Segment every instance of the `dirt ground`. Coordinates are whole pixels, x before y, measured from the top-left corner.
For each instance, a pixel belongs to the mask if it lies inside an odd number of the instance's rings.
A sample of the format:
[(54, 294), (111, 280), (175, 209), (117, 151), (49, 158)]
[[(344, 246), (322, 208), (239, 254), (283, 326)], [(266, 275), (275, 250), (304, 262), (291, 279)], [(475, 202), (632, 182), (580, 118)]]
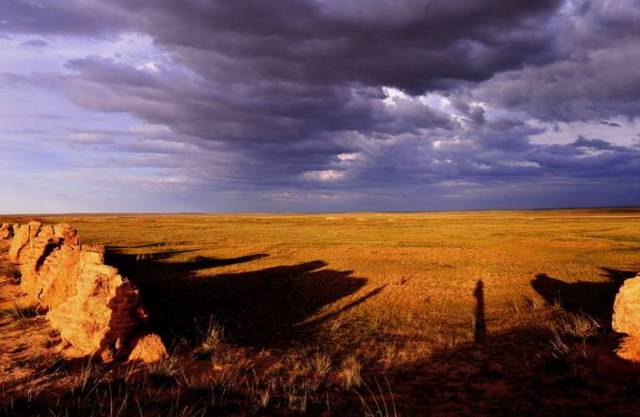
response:
[(640, 271), (640, 209), (499, 212), (423, 213), (365, 213), (302, 215), (87, 215), (0, 217), (0, 222), (37, 219), (49, 223), (68, 222), (78, 229), (83, 242), (107, 245), (107, 261), (138, 285), (153, 321), (148, 325), (160, 334), (172, 353), (171, 359), (154, 366), (120, 363), (105, 365), (89, 358), (67, 362), (57, 353), (62, 342), (38, 313), (22, 306), (18, 277), (6, 260), (7, 243), (0, 243), (0, 408), (6, 415), (120, 415), (197, 416), (201, 415), (444, 416), (640, 416), (640, 370), (614, 356), (617, 338), (609, 329), (613, 299), (620, 284)]

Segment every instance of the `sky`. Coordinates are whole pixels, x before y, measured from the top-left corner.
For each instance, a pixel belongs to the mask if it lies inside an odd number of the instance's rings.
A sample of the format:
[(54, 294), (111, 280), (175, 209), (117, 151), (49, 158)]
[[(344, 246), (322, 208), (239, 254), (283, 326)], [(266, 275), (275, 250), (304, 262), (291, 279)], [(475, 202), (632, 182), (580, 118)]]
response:
[(280, 0), (276, 1), (220, 0), (0, 0), (0, 213), (84, 212), (267, 211), (400, 211), (640, 205), (640, 0)]

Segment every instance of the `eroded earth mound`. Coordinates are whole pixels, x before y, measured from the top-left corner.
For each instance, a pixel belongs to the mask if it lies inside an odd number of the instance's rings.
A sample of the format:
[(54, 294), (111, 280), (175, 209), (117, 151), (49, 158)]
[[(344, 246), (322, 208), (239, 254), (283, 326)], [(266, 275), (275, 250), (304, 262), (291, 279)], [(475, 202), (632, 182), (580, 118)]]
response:
[(627, 279), (620, 289), (615, 299), (612, 326), (613, 330), (626, 335), (622, 342), (620, 347), (617, 352), (619, 356), (625, 359), (636, 362), (640, 362), (640, 274), (633, 278)]
[(14, 230), (12, 225), (10, 225), (7, 223), (2, 223), (0, 226), (0, 240), (4, 240), (12, 238)]
[[(65, 355), (73, 357), (99, 355), (105, 362), (137, 350), (138, 341), (147, 339), (136, 333), (147, 316), (141, 304), (138, 289), (128, 280), (120, 275), (116, 268), (104, 264), (104, 246), (82, 245), (77, 231), (67, 224), (45, 225), (39, 222), (31, 222), (17, 228), (9, 252), (10, 261), (19, 266), (21, 277), (21, 286), (27, 295), (27, 303), (31, 306), (46, 312), (46, 316), (52, 326), (66, 343)], [(145, 350), (156, 349), (144, 355), (134, 354), (134, 360), (158, 361), (166, 357), (166, 350), (157, 335), (152, 345), (145, 346)]]

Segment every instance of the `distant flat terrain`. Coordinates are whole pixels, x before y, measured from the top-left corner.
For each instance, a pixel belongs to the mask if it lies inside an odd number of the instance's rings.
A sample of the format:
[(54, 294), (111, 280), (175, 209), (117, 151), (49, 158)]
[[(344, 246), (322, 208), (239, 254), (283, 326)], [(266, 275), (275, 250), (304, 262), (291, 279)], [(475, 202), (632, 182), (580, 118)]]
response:
[[(366, 320), (374, 316), (379, 330), (389, 334), (421, 335), (437, 339), (454, 331), (464, 338), (469, 336), (474, 299), (472, 293), (477, 280), (483, 279), (488, 331), (502, 331), (521, 324), (522, 318), (509, 313), (514, 306), (539, 296), (530, 283), (540, 274), (569, 283), (581, 281), (604, 282), (616, 271), (640, 271), (640, 209), (597, 210), (569, 210), (415, 213), (405, 214), (373, 213), (298, 215), (159, 215), (38, 216), (46, 222), (68, 222), (79, 229), (84, 242), (102, 244), (121, 254), (140, 255), (160, 255), (158, 262), (196, 264), (188, 273), (205, 280), (221, 275), (252, 273), (258, 278), (261, 272), (280, 267), (285, 275), (288, 268), (301, 268), (317, 277), (312, 287), (343, 282), (349, 290), (322, 301), (328, 301), (299, 319), (312, 319), (336, 312), (374, 290), (384, 287), (376, 296), (340, 314), (339, 320)], [(150, 286), (154, 277), (147, 277)]]

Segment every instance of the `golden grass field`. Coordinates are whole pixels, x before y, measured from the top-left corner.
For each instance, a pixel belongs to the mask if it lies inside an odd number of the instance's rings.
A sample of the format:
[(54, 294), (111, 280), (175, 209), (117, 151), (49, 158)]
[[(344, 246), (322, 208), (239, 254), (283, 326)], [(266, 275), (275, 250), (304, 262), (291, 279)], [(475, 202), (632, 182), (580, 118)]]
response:
[(616, 338), (609, 331), (612, 298), (621, 282), (640, 270), (640, 209), (597, 209), (587, 210), (316, 214), (312, 215), (104, 215), (0, 216), (0, 221), (68, 222), (78, 229), (84, 243), (104, 244), (108, 249), (107, 260), (139, 286), (154, 328), (173, 351), (172, 359), (158, 366), (139, 369), (127, 364), (66, 363), (56, 357), (44, 320), (10, 310), (18, 288), (8, 283), (0, 287), (3, 315), (0, 319), (0, 404), (7, 415), (344, 415), (417, 416), (640, 415), (640, 379), (612, 356)]

